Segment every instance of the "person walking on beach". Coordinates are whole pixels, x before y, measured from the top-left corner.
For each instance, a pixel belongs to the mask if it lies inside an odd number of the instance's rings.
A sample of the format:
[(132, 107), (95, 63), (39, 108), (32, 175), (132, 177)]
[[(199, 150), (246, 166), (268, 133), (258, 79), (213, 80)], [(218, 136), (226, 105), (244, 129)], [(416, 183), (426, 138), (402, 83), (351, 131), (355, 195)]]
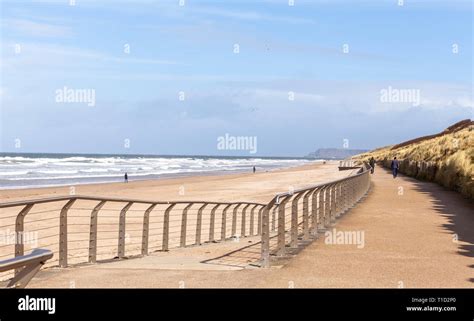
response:
[(375, 173), (374, 172), (375, 166), (376, 161), (375, 161), (374, 157), (371, 157), (369, 160), (369, 164), (371, 167), (371, 174)]
[(398, 174), (399, 167), (399, 163), (396, 156), (395, 158), (394, 156), (394, 158), (391, 163), (391, 167), (393, 176), (393, 178), (396, 178)]
[(253, 167), (253, 173), (257, 172), (256, 171), (256, 167), (254, 165)]
[(128, 175), (129, 174), (125, 173), (124, 178), (124, 182), (127, 183), (128, 183)]

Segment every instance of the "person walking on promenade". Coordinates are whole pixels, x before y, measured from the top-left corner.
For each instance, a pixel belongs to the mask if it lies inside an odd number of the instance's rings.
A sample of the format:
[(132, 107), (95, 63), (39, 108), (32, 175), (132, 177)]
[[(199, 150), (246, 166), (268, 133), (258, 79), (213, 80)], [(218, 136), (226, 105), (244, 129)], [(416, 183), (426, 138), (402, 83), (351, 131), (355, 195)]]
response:
[(128, 183), (128, 175), (129, 174), (125, 173), (124, 178), (124, 182), (127, 183)]
[(375, 161), (374, 157), (371, 157), (369, 160), (369, 164), (371, 167), (371, 174), (375, 173), (374, 172), (375, 166), (376, 161)]
[(399, 163), (396, 156), (395, 158), (394, 156), (394, 158), (391, 163), (391, 167), (393, 176), (393, 178), (396, 178), (398, 174), (399, 167)]

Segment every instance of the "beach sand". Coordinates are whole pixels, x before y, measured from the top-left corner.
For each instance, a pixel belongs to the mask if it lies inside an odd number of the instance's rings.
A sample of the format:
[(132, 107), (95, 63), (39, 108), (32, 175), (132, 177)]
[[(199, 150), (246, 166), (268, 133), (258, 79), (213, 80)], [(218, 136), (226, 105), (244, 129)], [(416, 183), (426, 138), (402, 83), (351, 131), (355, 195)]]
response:
[[(180, 200), (240, 201), (259, 202), (268, 202), (276, 193), (285, 192), (292, 188), (296, 188), (340, 178), (350, 175), (348, 171), (340, 172), (337, 168), (338, 162), (330, 161), (323, 164), (319, 162), (311, 164), (290, 168), (254, 173), (242, 173), (222, 175), (191, 176), (167, 179), (133, 181), (133, 176), (129, 177), (129, 183), (115, 183), (76, 185), (74, 187), (76, 195), (88, 195), (130, 198), (159, 201)], [(72, 186), (8, 190), (0, 190), (0, 202), (6, 202), (38, 198), (69, 195)]]

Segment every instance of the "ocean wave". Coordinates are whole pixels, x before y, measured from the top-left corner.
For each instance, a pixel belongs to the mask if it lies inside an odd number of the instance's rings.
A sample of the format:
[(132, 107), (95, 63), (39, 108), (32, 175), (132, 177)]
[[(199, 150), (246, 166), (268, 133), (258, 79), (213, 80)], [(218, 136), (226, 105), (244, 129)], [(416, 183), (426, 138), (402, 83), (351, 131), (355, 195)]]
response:
[(101, 156), (94, 157), (84, 156), (53, 157), (49, 155), (46, 157), (0, 156), (0, 188), (7, 188), (17, 183), (23, 187), (28, 186), (43, 186), (51, 184), (59, 184), (68, 185), (76, 183), (119, 181), (127, 171), (130, 179), (148, 177), (154, 178), (166, 175), (171, 175), (239, 171), (251, 171), (253, 166), (257, 166), (258, 170), (269, 170), (278, 168), (295, 166), (309, 162), (309, 160), (295, 159), (232, 158), (190, 157), (155, 157)]
[[(4, 180), (8, 181), (43, 180), (53, 180), (76, 179), (85, 179), (108, 178), (122, 178), (125, 174), (107, 174), (103, 175), (89, 175), (85, 176), (83, 175), (61, 176), (36, 177), (32, 178), (33, 177), (22, 177), (8, 178), (4, 178)], [(158, 171), (142, 173), (132, 173), (134, 174), (129, 173), (129, 178), (138, 177), (159, 175), (185, 173), (194, 172), (190, 170), (181, 171), (177, 170), (171, 170), (169, 171)]]
[(13, 176), (26, 175), (30, 172), (28, 171), (11, 171), (9, 172), (0, 172), (0, 176)]

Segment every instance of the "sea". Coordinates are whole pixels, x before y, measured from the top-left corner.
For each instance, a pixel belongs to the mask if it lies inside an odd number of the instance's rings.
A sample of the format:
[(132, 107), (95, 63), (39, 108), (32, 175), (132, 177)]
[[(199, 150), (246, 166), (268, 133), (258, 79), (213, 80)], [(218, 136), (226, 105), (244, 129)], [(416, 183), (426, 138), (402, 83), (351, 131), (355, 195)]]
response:
[(15, 189), (57, 186), (66, 186), (82, 184), (117, 182), (122, 182), (126, 172), (130, 181), (157, 179), (197, 175), (216, 175), (229, 173), (252, 172), (254, 165), (258, 172), (298, 166), (314, 162), (322, 162), (318, 160), (304, 158), (264, 157), (259, 158), (199, 156), (165, 156), (151, 155), (75, 154), (21, 153), (0, 153), (0, 189)]

